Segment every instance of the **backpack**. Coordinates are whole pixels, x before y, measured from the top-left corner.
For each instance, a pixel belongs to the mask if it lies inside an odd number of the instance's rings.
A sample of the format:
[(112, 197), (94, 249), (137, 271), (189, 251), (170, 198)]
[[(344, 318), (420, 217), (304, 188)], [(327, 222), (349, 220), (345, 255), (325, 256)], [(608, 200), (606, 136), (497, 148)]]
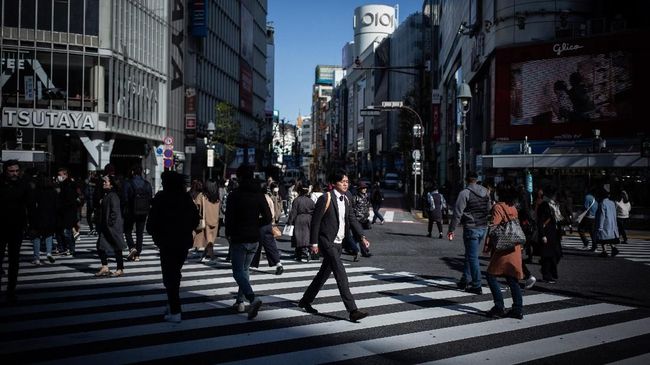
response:
[(149, 214), (151, 203), (151, 196), (146, 188), (149, 183), (145, 181), (144, 185), (138, 188), (135, 187), (131, 181), (134, 192), (132, 203), (132, 212), (133, 216), (145, 216)]
[(428, 192), (427, 195), (427, 202), (426, 200), (427, 206), (427, 210), (430, 211), (434, 211), (436, 208), (436, 206), (433, 194), (432, 192)]

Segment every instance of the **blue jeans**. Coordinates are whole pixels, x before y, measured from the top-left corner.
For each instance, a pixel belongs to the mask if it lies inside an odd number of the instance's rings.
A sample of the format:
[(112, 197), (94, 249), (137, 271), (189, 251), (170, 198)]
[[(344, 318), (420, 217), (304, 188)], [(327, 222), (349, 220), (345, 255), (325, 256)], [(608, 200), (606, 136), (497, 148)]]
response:
[[(505, 278), (510, 289), (513, 301), (512, 310), (519, 313), (522, 313), (523, 303), (522, 295), (518, 280), (514, 277), (506, 276)], [(504, 309), (504, 303), (503, 296), (498, 283), (495, 276), (493, 276), (486, 272), (486, 279), (490, 288), (496, 308)]]
[(373, 218), (372, 223), (376, 223), (375, 222), (377, 218), (382, 222), (384, 221), (384, 218), (380, 213), (381, 204), (373, 204), (372, 207), (374, 215)]
[(34, 260), (39, 260), (40, 258), (40, 250), (41, 242), (44, 241), (45, 243), (46, 248), (46, 252), (48, 256), (51, 255), (52, 251), (53, 239), (53, 235), (49, 235), (47, 236), (37, 236), (32, 240), (33, 246), (33, 250)]
[(67, 250), (72, 254), (76, 253), (75, 252), (75, 240), (73, 235), (72, 228), (62, 228), (57, 233), (57, 240), (60, 252), (63, 252)]
[(239, 287), (236, 302), (243, 302), (245, 298), (252, 302), (254, 298), (254, 293), (249, 281), (249, 268), (258, 247), (258, 242), (252, 243), (231, 243), (230, 246), (231, 261), (233, 276)]
[(464, 228), (463, 237), (465, 249), (465, 261), (463, 274), (461, 278), (461, 282), (467, 282), (470, 287), (477, 288), (482, 286), (481, 279), (481, 273), (479, 261), (479, 248), (486, 234), (487, 228)]

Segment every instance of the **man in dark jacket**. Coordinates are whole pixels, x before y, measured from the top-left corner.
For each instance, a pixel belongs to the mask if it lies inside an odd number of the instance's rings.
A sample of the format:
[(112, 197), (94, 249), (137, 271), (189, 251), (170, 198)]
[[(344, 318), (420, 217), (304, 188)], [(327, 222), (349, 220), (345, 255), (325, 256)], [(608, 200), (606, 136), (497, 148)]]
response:
[(311, 223), (311, 235), (312, 250), (316, 252), (320, 251), (324, 258), (319, 271), (299, 301), (298, 306), (310, 313), (319, 313), (310, 305), (333, 271), (339, 291), (349, 315), (350, 321), (355, 322), (365, 317), (369, 314), (358, 309), (350, 291), (346, 272), (340, 257), (342, 249), (342, 243), (348, 226), (357, 240), (368, 248), (369, 242), (363, 235), (363, 229), (355, 217), (351, 204), (345, 194), (348, 189), (349, 180), (345, 171), (336, 171), (330, 178), (330, 182), (334, 185), (334, 190), (323, 195), (317, 201)]
[(10, 303), (14, 303), (16, 299), (15, 290), (17, 282), (19, 263), (20, 248), (23, 238), (23, 233), (26, 227), (27, 221), (27, 206), (30, 199), (30, 193), (29, 186), (20, 178), (20, 166), (17, 160), (10, 160), (3, 163), (3, 174), (0, 178), (0, 279), (1, 281), (3, 271), (1, 266), (4, 261), (5, 252), (8, 248), (8, 281), (6, 291), (6, 300)]
[(234, 307), (238, 312), (242, 312), (244, 307), (243, 301), (245, 297), (251, 304), (248, 313), (249, 320), (255, 318), (262, 304), (260, 299), (256, 298), (249, 281), (249, 268), (257, 249), (260, 236), (260, 227), (271, 224), (272, 218), (271, 211), (261, 190), (260, 185), (255, 183), (253, 167), (242, 165), (236, 170), (237, 178), (240, 183), (238, 188), (228, 195), (228, 206), (225, 219), (225, 234), (230, 243), (230, 248), (233, 276), (239, 287), (237, 298)]
[(462, 289), (475, 294), (482, 294), (482, 283), (480, 267), (478, 256), (481, 243), (485, 237), (487, 231), (488, 215), (491, 208), (491, 201), (489, 195), (489, 191), (484, 187), (477, 184), (477, 175), (471, 171), (467, 176), (467, 186), (459, 194), (457, 198), (453, 213), (453, 217), (449, 225), (448, 236), (449, 240), (453, 240), (453, 232), (458, 224), (463, 224), (463, 241), (465, 248), (465, 260), (463, 273), (457, 286)]
[(157, 193), (153, 199), (149, 216), (146, 226), (148, 233), (152, 235), (155, 244), (159, 247), (163, 282), (166, 289), (168, 300), (168, 306), (164, 317), (165, 321), (177, 323), (181, 321), (181, 306), (179, 293), (181, 278), (181, 270), (193, 241), (192, 233), (198, 224), (200, 219), (198, 211), (190, 195), (185, 190), (184, 180), (183, 176), (173, 171), (166, 171), (161, 176), (163, 190)]
[[(125, 205), (124, 224), (124, 234), (130, 251), (127, 260), (132, 261), (138, 261), (142, 250), (145, 224), (149, 211), (151, 198), (153, 194), (151, 184), (142, 177), (142, 167), (137, 166), (132, 169), (132, 177), (124, 186)], [(132, 233), (135, 225), (136, 239), (134, 244)]]
[(81, 201), (74, 182), (70, 179), (68, 169), (64, 167), (58, 169), (57, 176), (59, 195), (58, 212), (57, 216), (58, 224), (58, 228), (56, 236), (59, 248), (58, 249), (60, 255), (75, 254), (75, 239), (73, 233), (73, 227), (79, 222), (78, 211)]

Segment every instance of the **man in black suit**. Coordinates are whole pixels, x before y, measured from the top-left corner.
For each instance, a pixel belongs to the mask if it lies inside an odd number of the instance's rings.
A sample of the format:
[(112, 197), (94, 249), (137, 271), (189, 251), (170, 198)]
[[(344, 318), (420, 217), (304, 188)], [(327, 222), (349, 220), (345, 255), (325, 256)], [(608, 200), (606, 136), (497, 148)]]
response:
[(349, 183), (348, 177), (345, 171), (339, 169), (329, 178), (335, 190), (325, 194), (318, 199), (312, 216), (310, 238), (312, 245), (312, 251), (316, 253), (321, 252), (324, 258), (319, 271), (297, 305), (310, 313), (319, 313), (310, 305), (333, 271), (342, 300), (349, 314), (350, 321), (355, 322), (366, 317), (368, 313), (358, 310), (350, 291), (346, 272), (341, 259), (342, 243), (347, 229), (350, 227), (356, 239), (368, 247), (369, 242), (362, 233), (362, 228), (354, 216), (349, 200), (345, 194), (348, 189)]

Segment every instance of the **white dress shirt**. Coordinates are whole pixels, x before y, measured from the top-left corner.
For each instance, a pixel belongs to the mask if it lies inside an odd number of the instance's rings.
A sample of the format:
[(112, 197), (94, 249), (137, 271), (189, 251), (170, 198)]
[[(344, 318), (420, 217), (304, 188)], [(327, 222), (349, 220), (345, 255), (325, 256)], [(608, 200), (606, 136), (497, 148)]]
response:
[[(339, 225), (336, 237), (335, 238), (334, 243), (341, 244), (345, 236), (345, 214), (346, 210), (345, 203), (345, 196), (336, 190), (334, 190), (334, 194), (336, 198), (336, 202), (338, 210), (338, 215)], [(340, 198), (343, 197), (343, 200)]]

